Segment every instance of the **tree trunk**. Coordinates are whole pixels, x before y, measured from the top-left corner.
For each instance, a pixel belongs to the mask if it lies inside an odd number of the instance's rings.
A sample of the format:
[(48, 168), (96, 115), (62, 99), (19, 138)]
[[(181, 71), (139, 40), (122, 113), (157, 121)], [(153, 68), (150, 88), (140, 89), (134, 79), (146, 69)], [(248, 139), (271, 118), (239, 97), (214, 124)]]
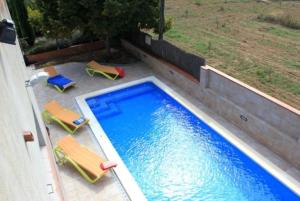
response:
[(107, 58), (110, 59), (111, 57), (111, 48), (110, 39), (110, 35), (108, 34), (106, 34), (106, 39), (105, 43)]
[(159, 30), (159, 40), (163, 40), (164, 27), (165, 23), (164, 9), (165, 5), (165, 0), (160, 0), (160, 15)]
[(27, 10), (25, 5), (24, 0), (11, 0), (9, 1), (8, 2), (10, 11), (12, 15), (12, 17), (16, 26), (17, 31), (19, 39), (20, 38), (24, 38), (27, 42), (29, 46), (33, 46), (34, 45), (35, 37), (34, 32), (28, 20), (28, 15)]
[(23, 36), (29, 45), (29, 46), (33, 46), (34, 45), (35, 37), (34, 32), (28, 20), (28, 15), (27, 10), (25, 5), (24, 0), (18, 0), (16, 1), (17, 5), (17, 15), (19, 15), (19, 18), (21, 26), (20, 28), (22, 31), (24, 35)]
[(55, 38), (56, 46), (57, 50), (60, 49), (59, 40), (58, 38)]
[(17, 9), (17, 4), (16, 6), (17, 2), (14, 0), (9, 0), (11, 1), (7, 1), (11, 15), (12, 18), (16, 27), (17, 33), (19, 38), (23, 38), (24, 37), (22, 32), (19, 16), (17, 12), (18, 12)]

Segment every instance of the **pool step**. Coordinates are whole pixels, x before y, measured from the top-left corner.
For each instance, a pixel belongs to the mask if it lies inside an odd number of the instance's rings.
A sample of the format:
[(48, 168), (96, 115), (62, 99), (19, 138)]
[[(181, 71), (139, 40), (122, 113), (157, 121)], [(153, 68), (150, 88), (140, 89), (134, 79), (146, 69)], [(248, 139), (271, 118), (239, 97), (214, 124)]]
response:
[(97, 118), (102, 118), (120, 114), (122, 111), (118, 108), (117, 103), (121, 101), (135, 97), (142, 94), (149, 93), (156, 89), (154, 87), (152, 84), (145, 83), (144, 85), (140, 85), (137, 87), (135, 86), (126, 90), (122, 91), (122, 94), (118, 91), (115, 92), (108, 95), (103, 95), (89, 99), (88, 98), (87, 102), (94, 114)]

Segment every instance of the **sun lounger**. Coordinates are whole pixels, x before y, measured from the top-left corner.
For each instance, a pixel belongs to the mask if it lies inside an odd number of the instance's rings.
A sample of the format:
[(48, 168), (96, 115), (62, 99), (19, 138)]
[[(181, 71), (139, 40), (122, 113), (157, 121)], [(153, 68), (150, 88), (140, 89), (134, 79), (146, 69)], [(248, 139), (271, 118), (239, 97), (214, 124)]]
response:
[(80, 144), (72, 137), (68, 135), (59, 140), (56, 147), (55, 146), (54, 152), (60, 164), (65, 164), (63, 163), (68, 162), (73, 165), (88, 182), (93, 183), (97, 181), (109, 171), (112, 167), (116, 167), (115, 163), (110, 162), (111, 166), (105, 169), (100, 168), (107, 162), (96, 154)]
[(125, 75), (125, 70), (119, 67), (115, 67), (102, 65), (94, 61), (92, 61), (88, 63), (86, 69), (87, 74), (92, 77), (93, 76), (97, 73), (102, 75), (111, 80), (114, 80), (119, 77), (124, 77)]
[(65, 130), (72, 134), (74, 134), (78, 129), (82, 127), (89, 122), (89, 120), (85, 118), (80, 116), (79, 114), (72, 111), (61, 106), (58, 102), (53, 100), (45, 104), (43, 114), (44, 119), (47, 123), (51, 123), (51, 121), (54, 121), (61, 125)]
[(51, 86), (58, 90), (58, 91), (62, 93), (63, 92), (67, 89), (71, 87), (76, 85), (77, 84), (73, 81), (60, 74), (58, 74), (53, 66), (48, 67), (44, 68), (44, 71), (48, 73), (50, 77), (49, 77), (47, 81), (47, 85)]

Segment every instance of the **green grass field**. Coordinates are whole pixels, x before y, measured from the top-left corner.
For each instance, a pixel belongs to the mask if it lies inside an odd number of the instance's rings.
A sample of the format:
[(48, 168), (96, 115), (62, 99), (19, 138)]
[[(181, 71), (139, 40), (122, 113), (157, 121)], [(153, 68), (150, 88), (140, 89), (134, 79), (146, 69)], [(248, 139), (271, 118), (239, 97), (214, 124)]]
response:
[(165, 39), (182, 48), (197, 55), (204, 56), (207, 60), (207, 64), (220, 70), (293, 106), (300, 109), (300, 30), (286, 27), (276, 23), (265, 22), (257, 19), (259, 15), (285, 16), (287, 14), (292, 17), (295, 22), (300, 24), (300, 1), (269, 1), (269, 3), (264, 3), (253, 0), (166, 0), (166, 17), (174, 19), (172, 29), (165, 34)]

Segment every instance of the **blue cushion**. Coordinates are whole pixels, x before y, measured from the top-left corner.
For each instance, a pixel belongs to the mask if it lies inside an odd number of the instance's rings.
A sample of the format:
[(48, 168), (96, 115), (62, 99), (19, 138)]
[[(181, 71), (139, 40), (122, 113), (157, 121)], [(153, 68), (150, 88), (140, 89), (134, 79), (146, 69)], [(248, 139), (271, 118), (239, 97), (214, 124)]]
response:
[(86, 118), (82, 117), (72, 122), (75, 123), (73, 124), (79, 125), (85, 121), (85, 119)]
[(61, 88), (65, 88), (69, 86), (74, 83), (73, 81), (61, 75), (57, 75), (55, 76), (54, 76), (50, 78), (49, 78), (47, 82), (52, 85), (55, 85)]

